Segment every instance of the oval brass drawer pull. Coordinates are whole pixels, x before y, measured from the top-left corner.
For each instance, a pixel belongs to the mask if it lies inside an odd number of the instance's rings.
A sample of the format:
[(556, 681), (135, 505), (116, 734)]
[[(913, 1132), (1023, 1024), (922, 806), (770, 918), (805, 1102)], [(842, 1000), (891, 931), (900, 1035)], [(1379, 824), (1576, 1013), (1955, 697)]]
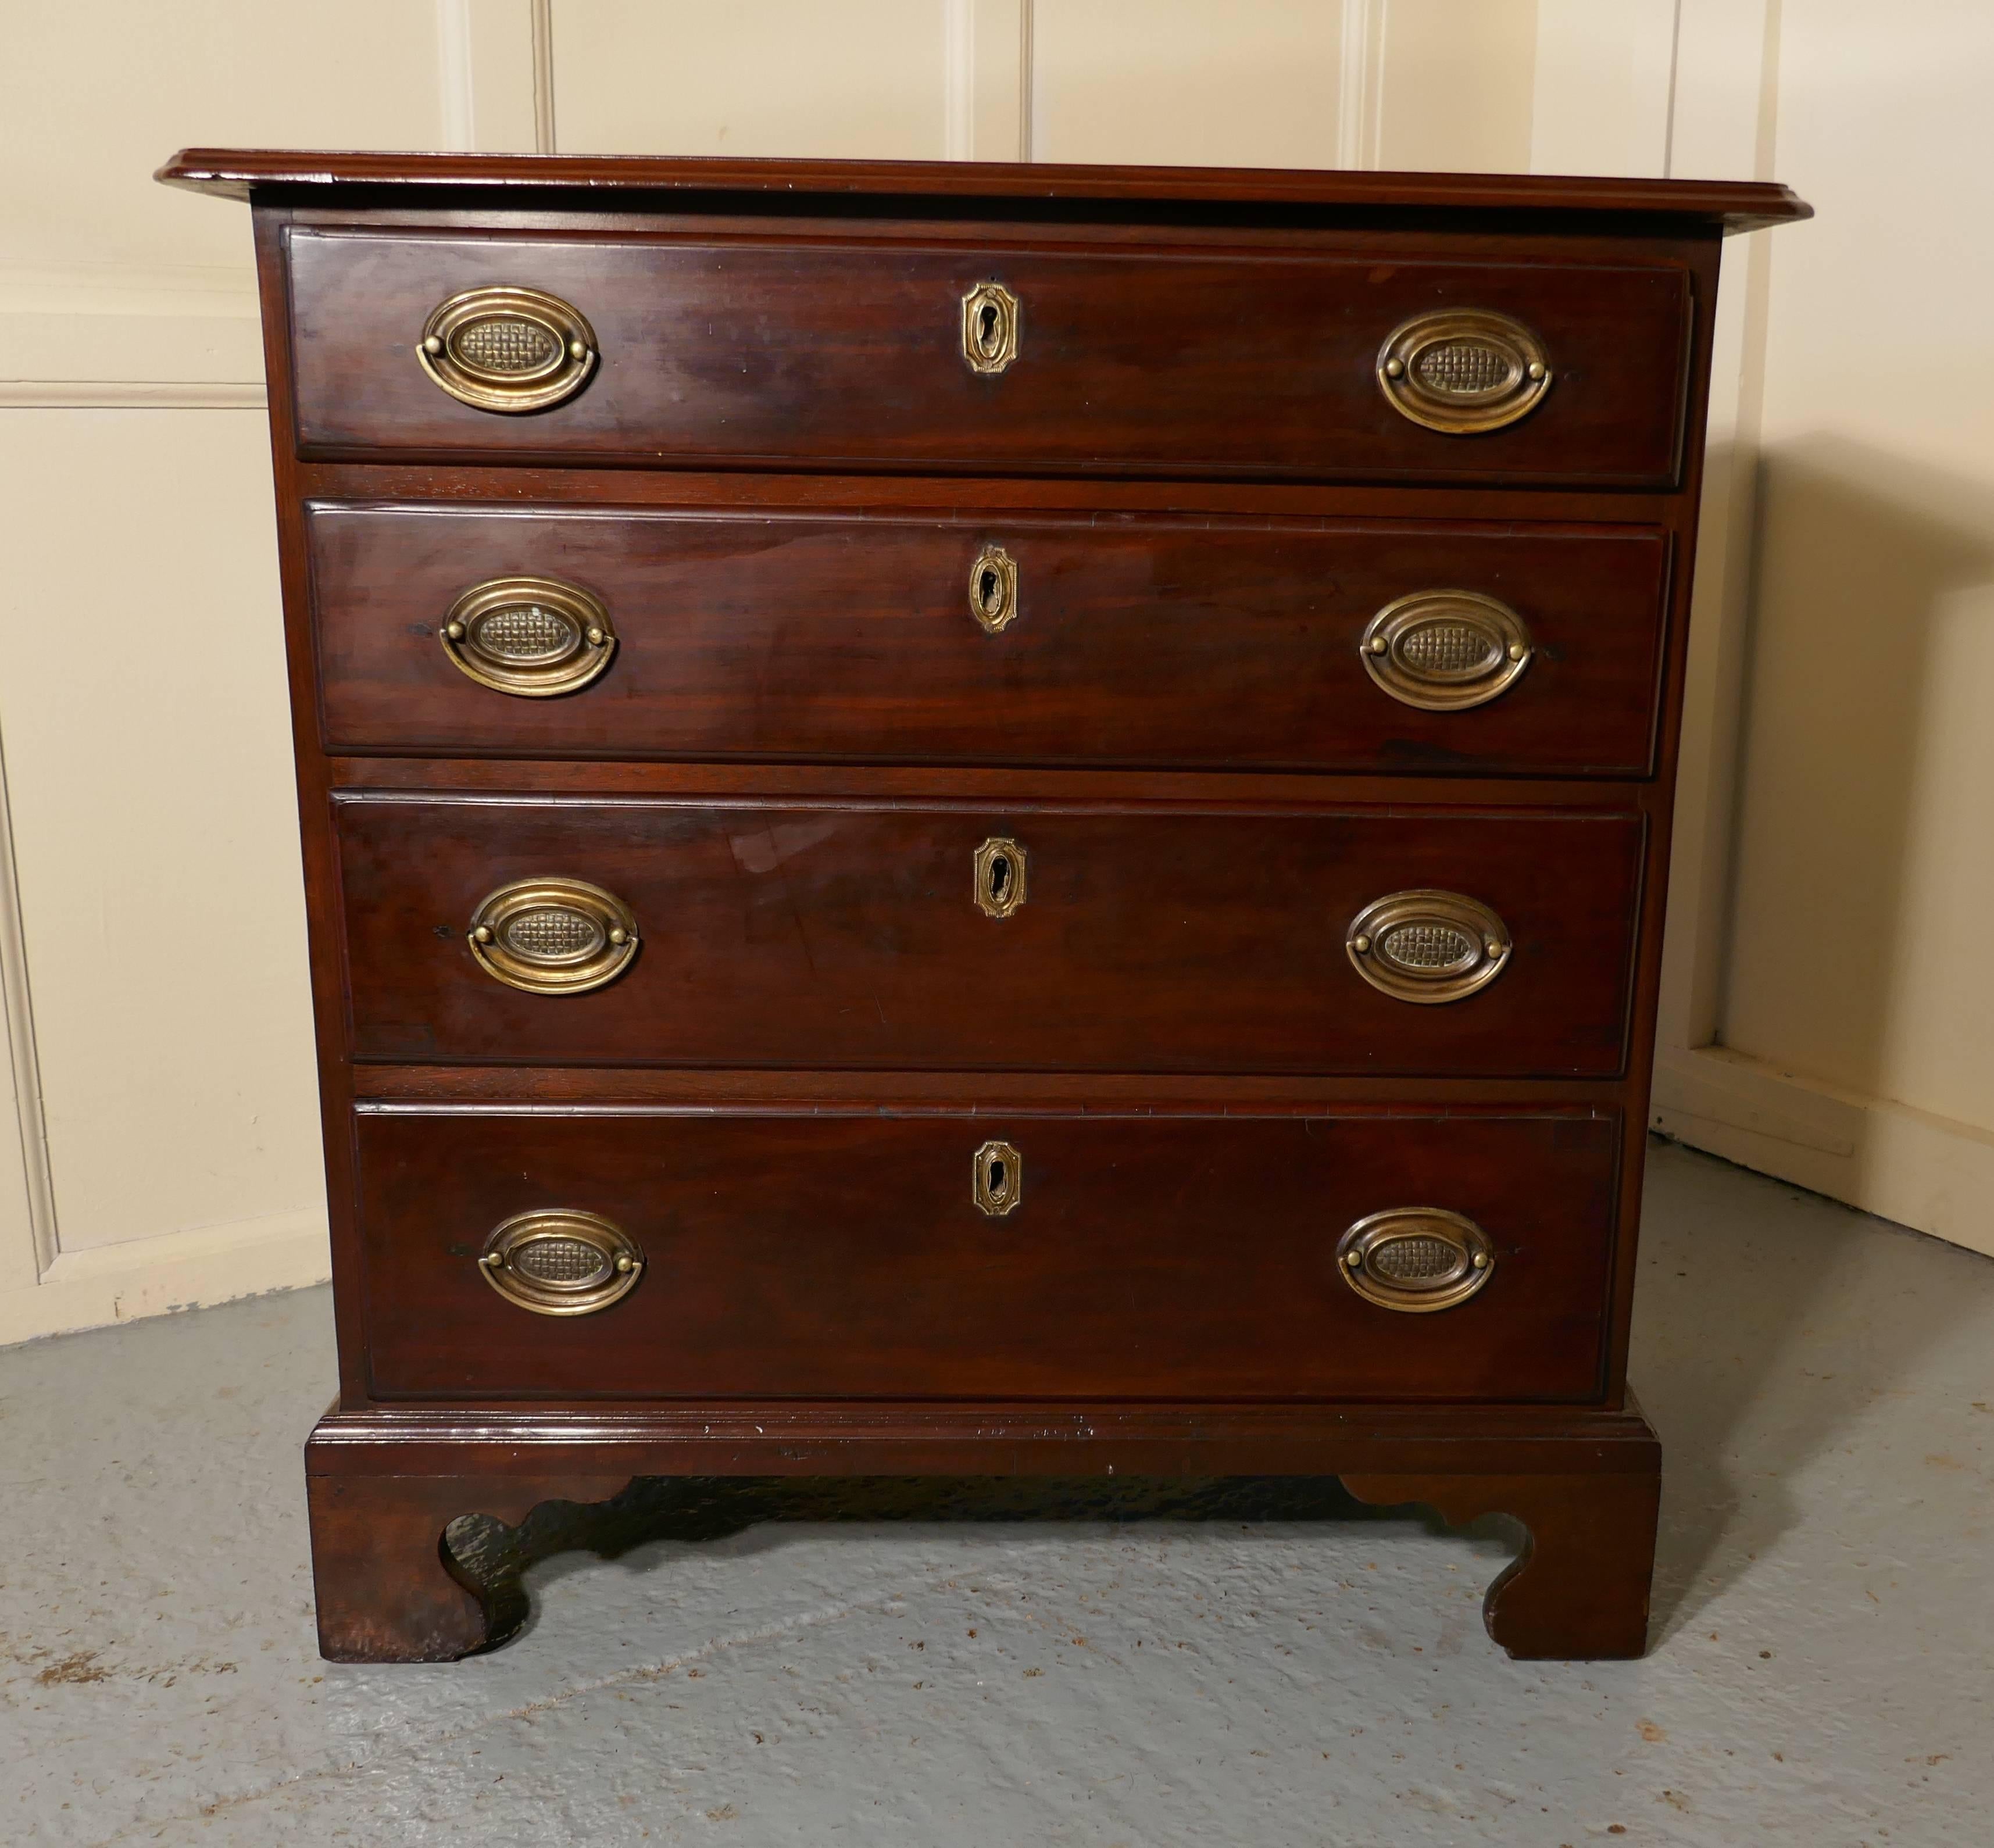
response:
[(994, 837), (985, 840), (975, 851), (973, 893), (977, 907), (987, 916), (995, 919), (1007, 918), (1020, 908), (1026, 901), (1027, 865), (1026, 852), (1018, 842), (1009, 838)]
[(1473, 994), (1493, 981), (1507, 965), (1513, 945), (1507, 930), (1496, 912), (1475, 899), (1444, 890), (1420, 889), (1393, 893), (1371, 903), (1352, 921), (1345, 945), (1351, 962), (1369, 984), (1396, 999), (1424, 1005), (1452, 1002)]
[(993, 1140), (985, 1143), (976, 1152), (973, 1162), (972, 1200), (977, 1209), (988, 1217), (1006, 1216), (1019, 1205), (1022, 1197), (1022, 1159), (1016, 1147), (1005, 1141)]
[(1468, 709), (1498, 698), (1523, 672), (1532, 658), (1532, 642), (1521, 618), (1506, 605), (1478, 592), (1432, 589), (1400, 597), (1378, 611), (1367, 625), (1360, 643), (1360, 657), (1372, 681), (1396, 701), (1420, 709), (1441, 711)]
[(972, 369), (982, 374), (999, 374), (1005, 371), (1018, 356), (1020, 307), (1018, 298), (1000, 283), (986, 282), (973, 287), (962, 297), (962, 342), (964, 358)]
[(417, 358), (430, 380), (453, 397), (478, 410), (505, 413), (529, 413), (557, 406), (580, 391), (596, 369), (598, 355), (594, 331), (577, 309), (557, 297), (531, 288), (492, 286), (464, 291), (440, 304), (429, 316), (417, 347)]
[(594, 596), (577, 587), (545, 578), (519, 577), (491, 580), (466, 591), (454, 603), (440, 633), (444, 649), (454, 664), (474, 681), (500, 691), (521, 697), (550, 697), (578, 691), (605, 672), (616, 650), (617, 638), (605, 608)]
[(1553, 381), (1547, 352), (1534, 333), (1519, 321), (1492, 310), (1469, 309), (1433, 311), (1406, 322), (1390, 335), (1379, 351), (1376, 368), (1379, 386), (1393, 408), (1411, 421), (1447, 434), (1472, 434), (1499, 429), (1523, 418), (1540, 403)]
[(991, 544), (980, 553), (971, 568), (968, 582), (968, 602), (971, 615), (987, 633), (1001, 633), (1018, 614), (1018, 568), (1014, 560), (1002, 546)]
[(479, 1267), (488, 1283), (505, 1299), (536, 1314), (578, 1316), (605, 1308), (628, 1294), (639, 1281), (645, 1263), (642, 1253), (622, 1229), (602, 1216), (576, 1209), (531, 1212), (506, 1220), (492, 1232), (479, 1257)]
[(602, 889), (581, 880), (557, 876), (545, 876), (509, 883), (488, 895), (475, 909), (468, 934), (471, 953), (485, 972), (509, 986), (542, 995), (572, 995), (600, 988), (620, 975), (637, 953), (638, 939), (636, 919), (622, 900)]
[(1463, 1215), (1439, 1208), (1389, 1209), (1358, 1220), (1345, 1232), (1338, 1246), (1338, 1268), (1350, 1286), (1365, 1300), (1387, 1309), (1414, 1313), (1441, 1311), (1465, 1301), (1486, 1285), (1496, 1267), (1493, 1247), (1482, 1229)]

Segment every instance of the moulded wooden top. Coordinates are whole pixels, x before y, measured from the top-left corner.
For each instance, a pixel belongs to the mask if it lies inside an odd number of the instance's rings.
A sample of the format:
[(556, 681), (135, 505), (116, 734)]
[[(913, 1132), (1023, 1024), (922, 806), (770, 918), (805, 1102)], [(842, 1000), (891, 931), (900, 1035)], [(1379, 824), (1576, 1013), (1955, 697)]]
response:
[(159, 181), (223, 197), (318, 195), (322, 200), (437, 207), (519, 204), (583, 209), (638, 206), (687, 195), (789, 195), (834, 210), (838, 200), (956, 200), (1021, 206), (1119, 207), (1145, 212), (1235, 207), (1338, 215), (1393, 213), (1486, 214), (1507, 217), (1664, 218), (1741, 231), (1811, 216), (1811, 208), (1782, 184), (1753, 182), (1271, 169), (483, 154), (183, 149), (157, 171)]

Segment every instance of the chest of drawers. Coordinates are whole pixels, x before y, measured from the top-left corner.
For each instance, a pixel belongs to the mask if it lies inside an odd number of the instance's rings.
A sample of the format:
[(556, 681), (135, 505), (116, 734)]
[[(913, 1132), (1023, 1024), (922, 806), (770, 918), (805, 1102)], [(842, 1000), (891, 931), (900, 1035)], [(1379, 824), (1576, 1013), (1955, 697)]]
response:
[(191, 153), (161, 177), (252, 203), (259, 256), (333, 1237), (341, 1381), (307, 1453), (321, 1647), (334, 1660), (448, 1660), (485, 1641), (492, 1614), (440, 1543), (454, 1517), (608, 1498), (636, 1475), (1334, 1473), (1362, 1500), (1516, 1517), (1532, 1544), (1489, 1598), (1491, 1632), (1519, 1656), (1633, 1655), (1644, 1647), (1660, 1449), (1624, 1385), (1647, 1085), (1719, 238), (1805, 212), (1778, 187), (1421, 176)]

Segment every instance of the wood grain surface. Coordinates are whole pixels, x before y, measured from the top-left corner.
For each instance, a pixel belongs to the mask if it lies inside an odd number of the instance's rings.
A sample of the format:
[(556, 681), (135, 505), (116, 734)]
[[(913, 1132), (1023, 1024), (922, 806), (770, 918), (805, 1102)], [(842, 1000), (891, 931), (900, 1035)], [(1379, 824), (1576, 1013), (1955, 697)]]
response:
[[(307, 512), (325, 743), (333, 751), (576, 757), (799, 759), (1633, 777), (1653, 764), (1670, 539), (1653, 530), (1403, 520), (1317, 521), (965, 510), (943, 519), (769, 510), (571, 509), (315, 502)], [(474, 682), (449, 660), (437, 633), (455, 598), (478, 584), (516, 574), (549, 578), (591, 591), (607, 608), (619, 639), (610, 670), (581, 692), (550, 699), (513, 697)], [(1534, 652), (1524, 675), (1491, 704), (1454, 712), (1424, 711), (1388, 696), (1364, 669), (1358, 646), (1372, 615), (1399, 596), (1434, 589), (1464, 589), (1504, 602), (1524, 621)], [(976, 561), (994, 546), (1017, 567), (1017, 614), (995, 635), (972, 617), (968, 585)]]
[[(372, 1109), (357, 1120), (368, 1356), (378, 1397), (1058, 1397), (1578, 1401), (1597, 1396), (1619, 1124), (1602, 1113), (1319, 1113), (1298, 1118), (831, 1114), (427, 1112)], [(481, 1276), (477, 1257), (490, 1229), (518, 1212), (577, 1207), (615, 1221), (645, 1254), (642, 1281), (622, 1301), (586, 1317), (539, 1316), (505, 1300)], [(1464, 1305), (1432, 1314), (1398, 1313), (1362, 1299), (1338, 1272), (1337, 1238), (1357, 1218), (1405, 1205), (1444, 1205), (1482, 1226), (1497, 1253), (1489, 1283)], [(992, 1138), (1012, 1143), (1021, 1161), (1023, 1199), (1006, 1216), (987, 1218), (971, 1200), (974, 1156)]]
[(1125, 217), (1149, 204), (1215, 207), (1235, 218), (1261, 204), (1403, 218), (1425, 213), (1484, 224), (1513, 214), (1540, 225), (1572, 218), (1623, 224), (1643, 219), (1736, 231), (1811, 216), (1812, 210), (1783, 185), (1753, 181), (1032, 163), (698, 158), (184, 149), (163, 164), (155, 176), (163, 183), (242, 200), (255, 188), (272, 204), (313, 198), (370, 202), (379, 209), (474, 203), (488, 209), (557, 201), (571, 211), (608, 202), (663, 204), (673, 193), (721, 198), (772, 194), (791, 212), (855, 200), (978, 201), (984, 214), (1078, 204), (1106, 206)]
[[(305, 455), (606, 459), (643, 467), (711, 465), (1389, 480), (1414, 478), (1650, 487), (1674, 485), (1681, 454), (1692, 307), (1688, 273), (1673, 252), (1633, 250), (1620, 262), (1495, 261), (1434, 237), (1398, 251), (1294, 253), (1041, 249), (1013, 239), (832, 243), (634, 233), (610, 242), (561, 235), (449, 236), (293, 229), (288, 245), (298, 439)], [(493, 283), (531, 287), (569, 301), (594, 329), (601, 363), (577, 396), (534, 415), (507, 416), (460, 403), (427, 378), (415, 355), (431, 310), (460, 292)], [(1554, 382), (1536, 410), (1510, 427), (1469, 437), (1412, 423), (1388, 403), (1375, 373), (1381, 345), (1408, 318), (1443, 307), (1494, 310), (1532, 327), (1549, 354)], [(1001, 375), (974, 372), (963, 355), (962, 297), (986, 279), (1002, 283), (1020, 301), (1019, 357)]]
[[(1634, 814), (1366, 811), (1296, 814), (1101, 809), (1077, 803), (995, 809), (848, 802), (809, 807), (353, 794), (337, 801), (355, 1056), (370, 1061), (722, 1065), (906, 1068), (1609, 1075), (1622, 1064), (1643, 825)], [(623, 975), (594, 993), (551, 997), (506, 987), (481, 969), (464, 942), (474, 908), (506, 883), (557, 874), (612, 891), (635, 912), (641, 948)], [(1441, 1006), (1413, 1004), (1376, 991), (1358, 974), (1344, 948), (1351, 920), (1372, 899), (1430, 887), (1463, 893), (1495, 908), (1515, 940), (1509, 965), (1478, 993)], [(1013, 839), (1025, 850), (1026, 902), (1009, 917), (987, 917), (975, 901), (975, 851), (991, 838)]]

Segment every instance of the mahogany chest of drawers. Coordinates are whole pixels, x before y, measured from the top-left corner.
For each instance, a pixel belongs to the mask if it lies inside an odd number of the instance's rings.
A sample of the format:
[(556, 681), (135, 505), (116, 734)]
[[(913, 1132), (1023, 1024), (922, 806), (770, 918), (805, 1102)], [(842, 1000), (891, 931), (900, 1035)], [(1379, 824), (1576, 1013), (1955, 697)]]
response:
[(454, 1517), (608, 1498), (637, 1474), (1334, 1473), (1362, 1500), (1516, 1516), (1532, 1544), (1489, 1596), (1491, 1631), (1517, 1655), (1633, 1655), (1644, 1647), (1660, 1452), (1623, 1380), (1718, 239), (1806, 210), (1774, 186), (1441, 177), (524, 158), (187, 154), (162, 174), (255, 208), (333, 1232), (341, 1385), (307, 1452), (322, 1647), (335, 1660), (449, 1659), (484, 1642), (491, 1615), (440, 1542)]

